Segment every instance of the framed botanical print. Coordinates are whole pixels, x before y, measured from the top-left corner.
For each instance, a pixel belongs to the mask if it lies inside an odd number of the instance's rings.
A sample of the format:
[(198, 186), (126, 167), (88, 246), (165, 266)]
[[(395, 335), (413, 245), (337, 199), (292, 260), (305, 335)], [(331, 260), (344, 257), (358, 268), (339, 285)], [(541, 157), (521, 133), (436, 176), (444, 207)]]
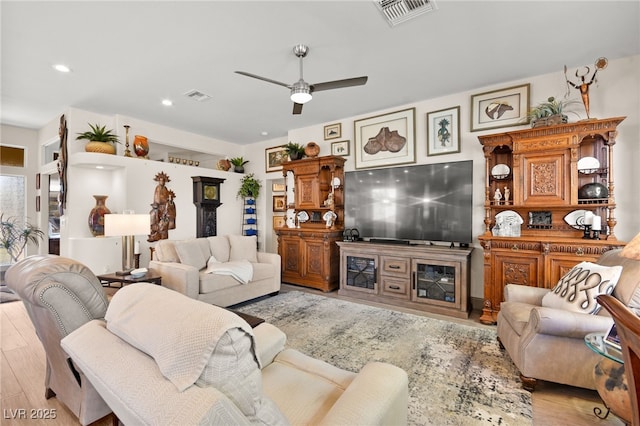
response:
[(332, 142), (331, 145), (331, 155), (338, 156), (347, 156), (350, 154), (349, 145), (350, 140), (345, 140), (343, 141)]
[(339, 138), (342, 136), (341, 127), (341, 123), (335, 123), (337, 124), (333, 124), (325, 126), (324, 127), (324, 139), (326, 140), (330, 140)]
[(471, 96), (471, 120), (470, 129), (472, 132), (476, 131), (520, 125), (526, 124), (526, 119), (529, 107), (529, 100), (530, 84), (523, 85), (477, 94)]
[(460, 106), (427, 113), (427, 156), (432, 156), (460, 152), (460, 126), (459, 122)]
[(282, 170), (282, 163), (289, 157), (284, 144), (279, 146), (273, 147), (265, 149), (265, 165), (266, 163), (265, 171), (270, 172)]
[(354, 121), (354, 141), (355, 163), (356, 169), (413, 163), (416, 161), (415, 152), (415, 108), (407, 109)]

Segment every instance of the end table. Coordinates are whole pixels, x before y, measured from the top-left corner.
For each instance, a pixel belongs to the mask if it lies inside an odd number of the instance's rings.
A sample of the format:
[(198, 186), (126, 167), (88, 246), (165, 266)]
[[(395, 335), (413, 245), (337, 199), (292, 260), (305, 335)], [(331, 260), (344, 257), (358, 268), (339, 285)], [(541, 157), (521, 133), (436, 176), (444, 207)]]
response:
[(153, 270), (149, 270), (145, 275), (139, 278), (135, 278), (131, 275), (119, 275), (112, 273), (97, 275), (98, 280), (99, 279), (103, 286), (110, 287), (114, 283), (120, 283), (120, 287), (125, 285), (143, 282), (147, 282), (152, 283), (157, 285), (161, 285), (162, 276), (157, 273)]

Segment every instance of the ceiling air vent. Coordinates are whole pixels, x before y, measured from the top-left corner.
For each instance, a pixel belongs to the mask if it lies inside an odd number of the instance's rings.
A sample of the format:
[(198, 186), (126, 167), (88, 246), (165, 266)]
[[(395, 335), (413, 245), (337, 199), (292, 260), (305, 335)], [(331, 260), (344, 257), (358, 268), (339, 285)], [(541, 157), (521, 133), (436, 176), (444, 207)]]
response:
[(393, 26), (406, 21), (424, 13), (433, 11), (437, 8), (433, 0), (374, 0), (375, 4), (387, 20), (390, 25)]
[(184, 95), (189, 98), (190, 98), (199, 102), (203, 102), (208, 100), (211, 99), (211, 96), (197, 90), (193, 90), (186, 92)]

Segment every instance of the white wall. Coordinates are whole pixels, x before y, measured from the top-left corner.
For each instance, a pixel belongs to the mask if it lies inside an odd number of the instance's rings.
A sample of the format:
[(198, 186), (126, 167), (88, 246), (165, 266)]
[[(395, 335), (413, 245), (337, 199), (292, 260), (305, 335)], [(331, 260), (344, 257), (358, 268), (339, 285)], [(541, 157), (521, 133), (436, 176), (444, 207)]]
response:
[[(350, 153), (345, 164), (346, 171), (354, 171), (354, 120), (414, 107), (416, 111), (416, 164), (421, 164), (468, 160), (474, 161), (473, 221), (473, 245), (471, 297), (483, 299), (483, 265), (482, 250), (476, 238), (484, 232), (484, 179), (485, 162), (478, 135), (519, 129), (515, 127), (477, 132), (470, 132), (470, 99), (471, 95), (527, 83), (531, 84), (530, 101), (532, 106), (544, 101), (550, 96), (562, 98), (567, 90), (563, 70), (557, 72), (475, 89), (421, 102), (398, 106), (385, 110), (376, 110), (362, 116), (356, 116), (304, 128), (289, 130), (287, 141), (305, 144), (310, 141), (318, 143), (321, 148), (320, 155), (329, 155), (331, 141), (324, 141), (324, 125), (340, 122), (342, 126), (342, 140), (350, 140)], [(640, 182), (640, 77), (640, 55), (611, 61), (606, 69), (599, 72), (598, 83), (590, 87), (590, 116), (598, 118), (628, 116), (620, 125), (614, 152), (615, 199), (617, 203), (615, 214), (618, 221), (615, 231), (617, 238), (622, 241), (628, 241), (640, 231), (640, 193), (636, 182)], [(427, 157), (426, 150), (426, 116), (428, 112), (460, 105), (461, 153)], [(570, 121), (587, 118), (580, 100), (575, 109), (579, 115), (569, 114)], [(270, 141), (273, 145), (263, 143), (253, 145), (252, 153), (255, 157), (264, 148), (278, 144)], [(571, 99), (580, 99), (576, 89), (571, 89), (570, 95)], [(265, 174), (265, 179), (282, 175), (278, 172)]]

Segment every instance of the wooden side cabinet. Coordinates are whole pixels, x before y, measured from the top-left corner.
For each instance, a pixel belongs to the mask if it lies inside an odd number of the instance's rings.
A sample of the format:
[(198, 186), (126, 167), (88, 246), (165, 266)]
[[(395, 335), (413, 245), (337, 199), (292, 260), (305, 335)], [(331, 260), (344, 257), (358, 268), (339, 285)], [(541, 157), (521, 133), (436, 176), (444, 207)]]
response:
[[(613, 148), (616, 142), (617, 127), (626, 117), (615, 117), (479, 136), (486, 162), (485, 177), (485, 233), (478, 238), (484, 250), (484, 303), (480, 322), (495, 324), (507, 283), (552, 288), (565, 273), (581, 261), (595, 261), (606, 251), (625, 246), (616, 240), (614, 229), (616, 225), (613, 170)], [(597, 233), (585, 226), (585, 217), (591, 213), (602, 226)], [(587, 190), (596, 186), (601, 190), (600, 196), (591, 196)], [(510, 217), (505, 230), (497, 217)], [(509, 199), (500, 194), (513, 194)]]
[(340, 249), (340, 285), (339, 294), (351, 297), (457, 317), (468, 318), (471, 309), (470, 302), (470, 280), (469, 271), (471, 248), (450, 248), (446, 246), (405, 245), (394, 245), (363, 242), (337, 242)]

